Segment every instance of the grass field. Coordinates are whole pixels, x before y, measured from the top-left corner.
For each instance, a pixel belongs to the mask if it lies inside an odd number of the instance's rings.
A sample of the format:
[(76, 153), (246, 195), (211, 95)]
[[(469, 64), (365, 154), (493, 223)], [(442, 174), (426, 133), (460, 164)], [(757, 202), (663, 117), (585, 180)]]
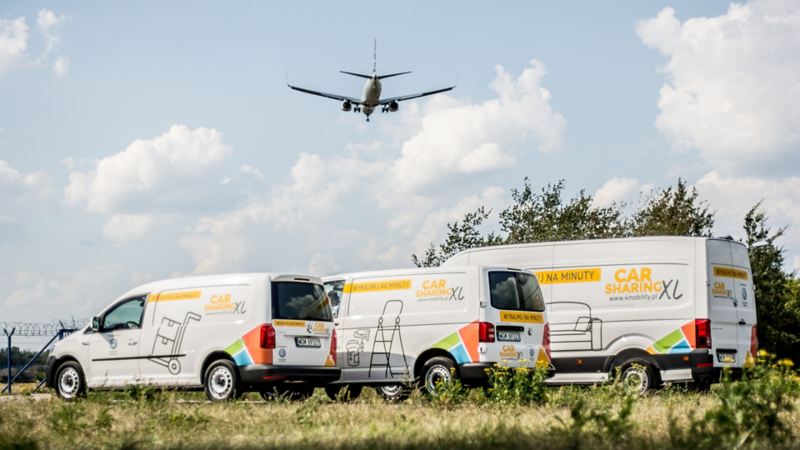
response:
[[(611, 387), (576, 387), (548, 388), (543, 404), (522, 405), (488, 400), (479, 389), (450, 399), (431, 400), (417, 393), (401, 404), (387, 404), (368, 389), (353, 403), (330, 402), (319, 389), (310, 400), (295, 403), (286, 401), (262, 402), (252, 393), (240, 401), (224, 404), (206, 403), (201, 393), (143, 392), (91, 393), (86, 399), (68, 404), (57, 399), (37, 400), (24, 396), (0, 402), (0, 448), (431, 448), (632, 448), (735, 448), (796, 448), (800, 419), (795, 395), (770, 398), (732, 383), (726, 387), (715, 386), (711, 393), (699, 393), (673, 388), (640, 398)], [(769, 409), (775, 409), (778, 426), (770, 431), (754, 422), (770, 420)], [(728, 414), (722, 406), (726, 401), (734, 403)], [(754, 411), (762, 400), (765, 412)]]

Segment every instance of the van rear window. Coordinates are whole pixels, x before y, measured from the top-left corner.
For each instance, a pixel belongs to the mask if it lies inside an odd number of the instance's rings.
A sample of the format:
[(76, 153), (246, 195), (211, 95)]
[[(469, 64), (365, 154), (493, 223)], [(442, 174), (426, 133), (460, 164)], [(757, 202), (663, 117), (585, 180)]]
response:
[(322, 285), (298, 282), (272, 282), (272, 319), (314, 320), (319, 321), (333, 321), (330, 302)]
[(543, 296), (537, 280), (533, 275), (524, 273), (514, 272), (501, 272), (489, 272), (489, 281), (491, 305), (495, 308), (505, 310), (540, 311), (544, 311), (545, 308)]

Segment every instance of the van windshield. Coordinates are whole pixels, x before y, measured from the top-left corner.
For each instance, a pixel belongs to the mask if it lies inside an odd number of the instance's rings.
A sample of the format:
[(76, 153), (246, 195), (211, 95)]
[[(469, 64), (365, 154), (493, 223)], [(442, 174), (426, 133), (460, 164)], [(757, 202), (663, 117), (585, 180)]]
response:
[(272, 313), (273, 319), (283, 319), (329, 321), (333, 320), (330, 302), (322, 285), (299, 282), (272, 282)]
[(515, 272), (498, 272), (489, 272), (489, 278), (490, 298), (492, 306), (498, 309), (509, 310), (536, 311), (544, 311), (545, 308), (543, 296), (537, 280), (533, 275), (525, 273)]

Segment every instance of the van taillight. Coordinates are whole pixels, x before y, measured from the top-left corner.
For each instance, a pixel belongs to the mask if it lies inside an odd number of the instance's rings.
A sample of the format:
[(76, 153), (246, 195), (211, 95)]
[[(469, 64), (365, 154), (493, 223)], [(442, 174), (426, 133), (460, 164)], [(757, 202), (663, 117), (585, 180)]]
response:
[(753, 325), (751, 332), (751, 343), (750, 352), (753, 357), (756, 357), (758, 350), (758, 344), (757, 325)]
[(479, 322), (479, 342), (483, 342), (490, 343), (495, 342), (495, 332), (493, 323), (483, 322)]
[(544, 327), (543, 340), (543, 346), (548, 358), (551, 358), (550, 332), (550, 329), (549, 324), (545, 323)]
[(262, 348), (271, 349), (276, 348), (276, 335), (275, 330), (273, 326), (269, 324), (264, 324), (266, 325), (262, 325), (260, 332), (260, 344)]
[(712, 349), (712, 344), (710, 323), (710, 319), (695, 319), (696, 343), (696, 348), (701, 349)]
[(336, 351), (337, 345), (337, 339), (336, 330), (334, 329), (333, 328), (331, 338), (330, 355), (334, 363), (334, 365), (337, 361), (337, 355)]

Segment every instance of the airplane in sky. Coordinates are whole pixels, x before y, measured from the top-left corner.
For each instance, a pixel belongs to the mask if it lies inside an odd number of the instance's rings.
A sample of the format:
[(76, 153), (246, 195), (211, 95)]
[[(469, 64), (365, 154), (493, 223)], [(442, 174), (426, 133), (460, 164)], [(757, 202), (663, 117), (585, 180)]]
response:
[(382, 75), (378, 75), (376, 69), (376, 41), (375, 39), (373, 57), (373, 71), (371, 75), (357, 73), (345, 71), (339, 71), (345, 74), (367, 79), (361, 99), (335, 94), (331, 94), (288, 84), (291, 89), (310, 94), (342, 101), (342, 111), (352, 111), (356, 113), (363, 112), (367, 121), (376, 108), (381, 107), (382, 113), (395, 112), (400, 108), (398, 102), (427, 96), (452, 90), (456, 86), (451, 86), (444, 88), (412, 94), (380, 99), (382, 86), (380, 80), (388, 78), (411, 73), (410, 71)]

